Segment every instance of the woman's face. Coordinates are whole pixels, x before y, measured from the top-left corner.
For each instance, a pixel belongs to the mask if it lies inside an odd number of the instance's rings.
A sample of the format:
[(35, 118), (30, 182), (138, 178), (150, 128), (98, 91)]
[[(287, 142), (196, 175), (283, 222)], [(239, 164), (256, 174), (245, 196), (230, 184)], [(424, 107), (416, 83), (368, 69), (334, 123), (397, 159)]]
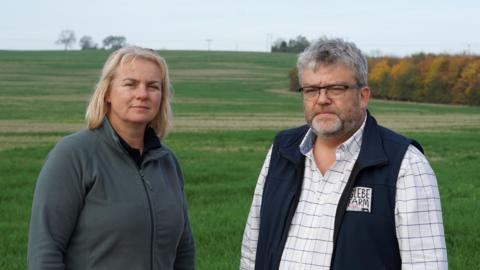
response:
[(161, 72), (159, 68), (154, 62), (141, 59), (137, 59), (131, 63), (118, 67), (105, 100), (111, 105), (107, 115), (111, 123), (115, 127), (124, 129), (131, 127), (144, 129), (148, 123), (152, 121), (159, 111), (162, 93)]

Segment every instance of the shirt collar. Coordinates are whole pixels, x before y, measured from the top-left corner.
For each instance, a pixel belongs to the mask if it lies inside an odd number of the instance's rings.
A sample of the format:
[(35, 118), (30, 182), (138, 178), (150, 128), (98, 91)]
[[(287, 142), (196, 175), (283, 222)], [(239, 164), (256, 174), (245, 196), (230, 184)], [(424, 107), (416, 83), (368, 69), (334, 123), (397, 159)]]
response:
[(301, 153), (306, 156), (312, 149), (313, 147), (314, 142), (316, 138), (316, 136), (311, 127), (310, 129), (308, 130), (299, 146), (300, 150)]
[[(144, 138), (144, 152), (148, 151), (147, 150), (160, 147), (161, 145), (160, 141), (155, 133), (155, 132), (152, 127), (147, 127), (145, 131)], [(115, 132), (118, 137), (120, 141), (120, 142), (125, 149), (132, 149), (139, 150), (134, 148), (132, 148), (115, 130)]]
[(137, 165), (140, 165), (144, 155), (151, 149), (160, 148), (161, 144), (159, 139), (152, 128), (148, 126), (145, 131), (144, 138), (144, 148), (143, 155), (141, 155), (139, 149), (133, 148), (114, 130), (118, 138), (120, 143), (122, 146), (132, 158), (133, 158)]

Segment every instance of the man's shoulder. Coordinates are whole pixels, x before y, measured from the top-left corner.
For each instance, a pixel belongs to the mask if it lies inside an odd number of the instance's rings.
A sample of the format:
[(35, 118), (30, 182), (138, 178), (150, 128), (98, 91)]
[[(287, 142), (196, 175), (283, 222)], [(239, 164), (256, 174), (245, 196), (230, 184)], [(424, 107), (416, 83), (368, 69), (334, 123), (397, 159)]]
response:
[(379, 129), (381, 134), (383, 138), (391, 141), (395, 143), (404, 144), (408, 144), (408, 138), (401, 134), (386, 127), (379, 125)]
[(423, 152), (423, 149), (421, 145), (415, 139), (409, 138), (401, 134), (383, 126), (379, 125), (379, 129), (382, 136), (383, 140), (394, 144), (406, 146), (411, 145), (415, 146), (421, 152)]

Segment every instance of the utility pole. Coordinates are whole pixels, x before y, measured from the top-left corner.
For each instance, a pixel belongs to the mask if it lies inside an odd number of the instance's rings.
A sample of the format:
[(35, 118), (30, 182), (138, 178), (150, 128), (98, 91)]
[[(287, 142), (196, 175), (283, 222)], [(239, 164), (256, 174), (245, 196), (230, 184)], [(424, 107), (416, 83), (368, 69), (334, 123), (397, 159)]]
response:
[(267, 45), (266, 52), (271, 52), (272, 41), (273, 39), (273, 34), (271, 33), (267, 33), (266, 36), (266, 41)]
[(210, 47), (211, 43), (213, 40), (211, 38), (207, 38), (206, 40), (207, 44), (207, 48), (209, 52), (210, 51)]

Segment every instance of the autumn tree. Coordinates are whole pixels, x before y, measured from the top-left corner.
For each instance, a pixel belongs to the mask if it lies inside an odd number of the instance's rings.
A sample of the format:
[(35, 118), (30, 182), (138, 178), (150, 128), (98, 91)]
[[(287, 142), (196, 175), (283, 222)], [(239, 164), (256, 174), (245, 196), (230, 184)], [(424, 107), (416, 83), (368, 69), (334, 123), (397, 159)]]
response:
[(423, 90), (424, 88), (424, 93), (422, 93), (424, 99), (430, 102), (434, 102), (447, 103), (451, 101), (451, 93), (447, 81), (447, 75), (449, 62), (449, 58), (443, 55), (435, 57), (424, 79)]
[(480, 59), (478, 58), (473, 61), (469, 62), (465, 67), (462, 72), (459, 79), (453, 88), (453, 102), (459, 104), (480, 105)]
[(460, 80), (463, 70), (467, 64), (473, 60), (475, 59), (471, 57), (464, 55), (454, 55), (449, 57), (449, 63), (447, 71), (445, 78), (449, 92), (450, 92), (451, 98), (452, 99), (447, 102), (451, 102), (453, 98), (453, 89), (458, 81)]
[(298, 76), (298, 71), (296, 67), (294, 67), (290, 69), (288, 74), (289, 78), (289, 91), (293, 92), (297, 92), (300, 87), (300, 84)]
[(387, 58), (383, 58), (377, 61), (371, 61), (370, 65), (372, 70), (369, 73), (369, 84), (372, 90), (373, 96), (376, 98), (381, 98), (383, 99), (388, 98), (388, 93), (390, 86), (391, 79), (390, 72), (390, 67)]
[(415, 68), (411, 61), (411, 59), (407, 58), (402, 58), (400, 62), (395, 65), (391, 68), (390, 75), (392, 79), (391, 86), (388, 92), (388, 96), (393, 99), (402, 100), (412, 100), (414, 91), (416, 86), (416, 79)]

